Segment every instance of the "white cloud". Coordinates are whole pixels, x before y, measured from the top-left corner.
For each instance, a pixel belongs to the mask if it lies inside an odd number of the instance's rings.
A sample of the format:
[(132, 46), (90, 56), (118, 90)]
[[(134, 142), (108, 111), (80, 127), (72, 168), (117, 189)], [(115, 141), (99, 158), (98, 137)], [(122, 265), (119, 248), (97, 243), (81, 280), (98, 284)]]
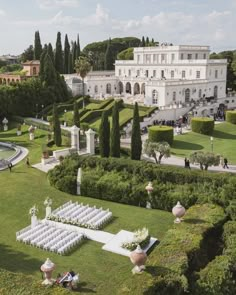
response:
[(61, 7), (78, 7), (79, 5), (79, 0), (39, 0), (37, 1), (40, 8), (41, 9), (49, 9)]
[(6, 12), (4, 10), (0, 9), (0, 16), (2, 16), (6, 15)]

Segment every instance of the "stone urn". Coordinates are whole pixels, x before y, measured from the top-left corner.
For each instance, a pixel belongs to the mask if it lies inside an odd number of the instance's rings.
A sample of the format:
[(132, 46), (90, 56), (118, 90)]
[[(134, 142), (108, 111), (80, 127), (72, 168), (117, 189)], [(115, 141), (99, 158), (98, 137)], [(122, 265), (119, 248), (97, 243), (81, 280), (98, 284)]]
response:
[(55, 268), (55, 264), (48, 258), (47, 259), (41, 267), (41, 271), (44, 272), (45, 276), (45, 280), (41, 283), (44, 285), (51, 285), (53, 284), (55, 280), (52, 279), (52, 273)]
[(6, 117), (5, 117), (2, 122), (4, 125), (4, 131), (7, 131), (8, 129), (8, 124), (7, 126), (8, 122), (8, 121)]
[(145, 266), (144, 265), (147, 259), (147, 257), (146, 253), (142, 250), (140, 246), (138, 245), (136, 249), (130, 253), (130, 258), (131, 262), (136, 266), (132, 269), (132, 273), (134, 274), (137, 273), (142, 273), (142, 272), (145, 268)]
[(186, 210), (185, 209), (180, 203), (181, 202), (177, 202), (176, 206), (173, 207), (172, 212), (173, 214), (176, 218), (174, 222), (175, 223), (180, 223), (182, 218), (185, 214)]
[(31, 125), (28, 130), (29, 132), (29, 134), (30, 140), (34, 140), (34, 137), (35, 127)]

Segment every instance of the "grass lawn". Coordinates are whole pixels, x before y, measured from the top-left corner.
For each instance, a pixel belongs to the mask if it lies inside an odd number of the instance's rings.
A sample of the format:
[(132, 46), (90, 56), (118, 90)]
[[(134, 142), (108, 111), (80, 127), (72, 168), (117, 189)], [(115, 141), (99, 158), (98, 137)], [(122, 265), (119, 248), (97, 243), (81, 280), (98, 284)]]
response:
[[(54, 276), (59, 272), (67, 271), (72, 269), (80, 273), (80, 276), (82, 285), (80, 294), (94, 293), (101, 294), (117, 294), (120, 292), (119, 287), (126, 282), (135, 283), (135, 279), (131, 273), (132, 265), (128, 258), (102, 250), (102, 244), (91, 241), (86, 241), (75, 251), (67, 256), (61, 256), (48, 252), (17, 242), (15, 232), (30, 224), (30, 217), (28, 213), (30, 207), (35, 204), (39, 207), (39, 218), (43, 218), (45, 213), (43, 202), (47, 196), (53, 199), (53, 209), (69, 200), (87, 203), (108, 208), (112, 211), (115, 218), (112, 223), (106, 226), (104, 230), (116, 234), (119, 230), (124, 229), (132, 231), (145, 226), (149, 228), (151, 235), (161, 240), (166, 232), (173, 224), (173, 218), (171, 214), (167, 212), (156, 210), (151, 210), (83, 197), (74, 196), (61, 192), (50, 186), (44, 173), (32, 168), (27, 168), (25, 162), (23, 161), (13, 168), (11, 174), (8, 170), (0, 172), (0, 213), (1, 232), (0, 239), (0, 267), (15, 272), (21, 272), (27, 274), (31, 274), (40, 280), (41, 276), (39, 268), (48, 256), (56, 265)], [(46, 132), (37, 130), (35, 141), (29, 142), (28, 137), (27, 126), (23, 126), (23, 135), (16, 138), (16, 128), (6, 132), (0, 132), (0, 141), (9, 141), (16, 142), (26, 147), (30, 150), (29, 156), (31, 164), (39, 162), (41, 155), (41, 146), (46, 138)]]
[[(236, 164), (236, 155), (235, 151), (236, 145), (236, 126), (226, 122), (215, 125), (213, 136), (213, 149), (214, 153), (220, 154), (228, 158), (229, 164)], [(184, 157), (189, 156), (190, 153), (194, 151), (198, 151), (202, 150), (207, 151), (211, 151), (211, 145), (210, 136), (198, 134), (199, 133), (190, 132), (185, 134), (179, 135), (174, 137), (174, 141), (173, 145), (171, 149), (171, 153), (175, 155), (180, 157)]]

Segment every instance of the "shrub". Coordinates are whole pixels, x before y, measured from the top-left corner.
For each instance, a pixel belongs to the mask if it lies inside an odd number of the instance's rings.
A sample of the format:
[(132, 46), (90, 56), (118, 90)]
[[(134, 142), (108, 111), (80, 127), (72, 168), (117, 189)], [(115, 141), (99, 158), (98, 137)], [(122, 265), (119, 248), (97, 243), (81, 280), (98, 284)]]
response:
[(150, 142), (160, 142), (165, 141), (169, 143), (171, 145), (173, 142), (174, 133), (173, 132), (173, 128), (168, 126), (152, 126), (148, 128), (148, 138)]
[(207, 135), (211, 135), (213, 133), (214, 127), (214, 120), (210, 118), (200, 117), (195, 117), (191, 119), (191, 127), (192, 131), (198, 133)]
[(226, 114), (226, 121), (233, 124), (236, 124), (236, 110), (232, 111), (227, 111)]
[(236, 270), (236, 246), (235, 248), (236, 242), (236, 222), (234, 221), (228, 221), (224, 226), (224, 230), (223, 234), (224, 244), (225, 245), (223, 253), (231, 258), (233, 264), (234, 270), (235, 272)]
[(232, 220), (236, 221), (236, 200), (232, 200), (229, 205), (226, 209), (227, 212)]
[(210, 295), (221, 295), (223, 294), (228, 295), (235, 294), (236, 288), (235, 281), (233, 280), (232, 267), (232, 263), (231, 258), (225, 255), (221, 255), (223, 256), (218, 256), (212, 261), (202, 270), (198, 274), (199, 278), (196, 282), (194, 289), (194, 294), (197, 295), (207, 294)]

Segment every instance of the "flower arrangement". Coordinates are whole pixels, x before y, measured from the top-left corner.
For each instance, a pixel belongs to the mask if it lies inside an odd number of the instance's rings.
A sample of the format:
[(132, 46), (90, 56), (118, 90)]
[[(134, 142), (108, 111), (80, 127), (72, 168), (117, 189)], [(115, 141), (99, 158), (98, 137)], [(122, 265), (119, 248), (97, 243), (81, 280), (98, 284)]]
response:
[(44, 205), (47, 206), (47, 207), (52, 205), (52, 199), (48, 197), (47, 197), (44, 202)]
[(134, 236), (132, 240), (124, 243), (120, 246), (123, 246), (121, 247), (127, 249), (131, 251), (135, 250), (139, 244), (142, 249), (143, 249), (148, 245), (150, 241), (150, 237), (148, 229), (144, 227), (143, 229), (138, 229), (138, 230), (134, 232)]
[(38, 209), (35, 204), (31, 209), (30, 207), (29, 213), (31, 216), (35, 216), (38, 212)]

